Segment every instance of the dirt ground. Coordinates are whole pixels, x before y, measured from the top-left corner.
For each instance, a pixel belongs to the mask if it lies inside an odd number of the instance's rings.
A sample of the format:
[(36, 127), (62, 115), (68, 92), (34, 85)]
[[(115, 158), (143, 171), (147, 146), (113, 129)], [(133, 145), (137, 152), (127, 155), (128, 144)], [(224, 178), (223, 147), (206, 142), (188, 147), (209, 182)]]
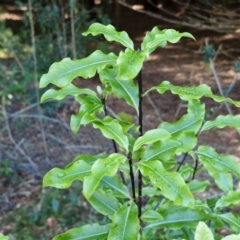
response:
[[(223, 90), (227, 90), (236, 76), (238, 79), (229, 95), (232, 99), (240, 101), (240, 73), (236, 74), (234, 70), (233, 61), (240, 61), (240, 37), (239, 33), (229, 34), (221, 34), (213, 32), (187, 28), (172, 25), (120, 6), (119, 12), (120, 16), (119, 20), (114, 19), (116, 12), (112, 11), (113, 24), (119, 30), (123, 30), (127, 31), (138, 47), (147, 30), (151, 30), (154, 26), (158, 26), (160, 29), (173, 28), (182, 32), (185, 31), (192, 33), (196, 40), (187, 39), (183, 39), (175, 45), (169, 44), (166, 48), (155, 51), (145, 63), (142, 71), (143, 77), (143, 87), (145, 91), (154, 85), (158, 84), (163, 80), (169, 80), (172, 84), (194, 86), (203, 83), (210, 85), (214, 93), (219, 94), (219, 93), (213, 73), (208, 64), (204, 63), (203, 59), (204, 57), (203, 50), (206, 40), (219, 52), (214, 62), (217, 74), (221, 82)], [(62, 166), (73, 159), (78, 153), (94, 153), (103, 150), (105, 146), (111, 147), (111, 142), (107, 143), (103, 142), (97, 131), (90, 128), (82, 128), (82, 132), (77, 135), (73, 135), (67, 126), (70, 114), (76, 112), (78, 106), (70, 99), (66, 101), (55, 115), (55, 121), (51, 116), (45, 115), (44, 122), (45, 130), (47, 134), (47, 140), (49, 154), (47, 157), (44, 151), (44, 146), (40, 146), (40, 137), (39, 130), (36, 126), (39, 120), (35, 118), (26, 118), (22, 115), (11, 120), (10, 125), (14, 133), (19, 129), (25, 129), (20, 135), (15, 135), (18, 143), (24, 138), (22, 146), (36, 163), (40, 169), (32, 175), (24, 167), (24, 163), (29, 165), (28, 161), (22, 160), (23, 172), (19, 171), (22, 182), (27, 182), (23, 188), (17, 182), (15, 186), (7, 187), (0, 183), (0, 223), (2, 217), (18, 206), (24, 207), (27, 199), (33, 199), (38, 196), (41, 189), (41, 179), (43, 174), (54, 165)], [(144, 131), (151, 129), (157, 126), (163, 121), (174, 121), (181, 117), (186, 111), (186, 106), (184, 102), (180, 101), (178, 97), (167, 92), (161, 96), (153, 90), (144, 100), (143, 112), (144, 114)], [(214, 130), (205, 133), (200, 136), (199, 143), (209, 145), (215, 147), (218, 152), (232, 155), (240, 162), (239, 152), (240, 148), (240, 134), (236, 131), (229, 128)], [(218, 114), (228, 114), (227, 110), (224, 104), (218, 105), (211, 100), (204, 98), (208, 113), (214, 112), (212, 118)], [(120, 100), (116, 99), (107, 102), (110, 109), (116, 113), (124, 109), (129, 113), (135, 114), (132, 109), (127, 106)], [(97, 80), (93, 79), (79, 84), (95, 89), (98, 84)], [(11, 232), (11, 225), (0, 226), (0, 231), (8, 233)], [(231, 109), (234, 114), (239, 114), (240, 110), (231, 105)], [(10, 108), (9, 113), (12, 117), (19, 109)], [(11, 142), (5, 143), (5, 149), (12, 151)], [(24, 113), (30, 115), (35, 113), (34, 108)], [(33, 124), (30, 133), (24, 125), (26, 125)], [(17, 126), (15, 124), (21, 120), (23, 125)], [(7, 131), (1, 135), (7, 137)], [(39, 144), (37, 150), (35, 146), (37, 143)], [(89, 139), (89, 132), (91, 136)], [(49, 163), (49, 156), (51, 163)]]

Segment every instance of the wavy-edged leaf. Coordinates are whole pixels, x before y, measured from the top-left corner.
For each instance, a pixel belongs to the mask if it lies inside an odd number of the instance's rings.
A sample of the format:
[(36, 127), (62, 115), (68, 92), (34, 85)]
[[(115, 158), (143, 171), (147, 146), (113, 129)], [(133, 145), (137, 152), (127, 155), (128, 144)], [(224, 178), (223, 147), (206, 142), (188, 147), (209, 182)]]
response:
[(40, 80), (40, 88), (44, 87), (51, 83), (61, 88), (68, 86), (74, 78), (78, 77), (82, 77), (86, 79), (93, 77), (98, 69), (101, 69), (108, 65), (115, 65), (117, 57), (113, 53), (105, 54), (99, 50), (97, 50), (87, 57), (79, 60), (71, 60), (70, 58), (66, 58), (59, 62), (52, 64), (50, 68), (48, 73), (43, 75)]
[(144, 133), (144, 135), (138, 138), (135, 143), (133, 147), (133, 151), (135, 151), (142, 147), (143, 145), (150, 144), (154, 143), (154, 142), (170, 138), (171, 136), (171, 134), (167, 131), (163, 129), (152, 129), (154, 130), (150, 130)]
[(50, 98), (56, 99), (57, 100), (61, 100), (68, 95), (75, 97), (81, 94), (88, 95), (90, 95), (97, 96), (95, 92), (89, 89), (85, 88), (79, 88), (73, 85), (74, 84), (69, 84), (69, 85), (59, 90), (50, 89), (45, 92), (42, 96), (41, 98), (41, 102), (42, 102)]
[(237, 191), (230, 191), (225, 195), (222, 196), (217, 202), (215, 206), (215, 208), (219, 208), (223, 209), (222, 208), (234, 205), (236, 205), (240, 204), (240, 190), (235, 190)]
[(55, 240), (94, 240), (98, 239), (99, 240), (103, 240), (107, 238), (109, 230), (110, 230), (111, 226), (112, 225), (106, 225), (92, 224), (88, 224), (90, 225), (85, 225), (81, 227), (71, 229), (64, 233), (56, 236), (52, 239)]
[(162, 220), (159, 220), (149, 224), (145, 227), (146, 229), (151, 228), (165, 228), (163, 227), (169, 228), (178, 229), (184, 226), (188, 226), (188, 227), (192, 228), (196, 227), (199, 221), (203, 221), (210, 220), (214, 218), (211, 214), (207, 214), (204, 212), (197, 209), (192, 209), (186, 208), (182, 207), (184, 208), (177, 208), (172, 212), (168, 212), (164, 215)]
[(130, 198), (129, 190), (128, 190), (127, 186), (122, 183), (119, 179), (119, 178), (115, 176), (111, 177), (105, 176), (101, 181), (99, 185), (100, 186), (104, 187), (102, 188), (107, 188), (112, 190), (114, 192), (114, 196), (121, 198)]
[(150, 179), (152, 184), (156, 187), (160, 188), (163, 196), (172, 201), (177, 205), (193, 207), (194, 205), (194, 198), (184, 180), (180, 174), (176, 172), (167, 172), (164, 168), (161, 162), (157, 161), (155, 161), (143, 162), (143, 161), (138, 164), (138, 166), (144, 176), (148, 176)]
[(91, 34), (94, 36), (98, 35), (99, 34), (103, 34), (107, 41), (114, 41), (119, 43), (128, 48), (132, 49), (134, 48), (132, 40), (130, 39), (128, 35), (125, 31), (119, 32), (117, 32), (115, 28), (111, 25), (110, 24), (106, 26), (99, 23), (93, 23), (86, 32), (83, 33), (84, 36), (88, 36), (86, 35)]
[(240, 218), (235, 215), (232, 213), (226, 213), (218, 215), (224, 222), (228, 223), (231, 229), (235, 232), (239, 233), (240, 231)]
[(116, 77), (118, 73), (118, 69), (116, 68), (110, 69), (106, 69), (106, 68), (100, 71), (99, 70), (99, 75), (102, 82), (106, 81), (107, 80), (111, 86), (111, 91), (115, 96), (119, 98), (123, 98), (130, 106), (134, 107), (138, 114), (139, 99), (138, 94), (138, 87), (137, 87), (132, 79), (127, 80), (123, 81), (116, 79)]
[(181, 142), (174, 140), (168, 139), (164, 139), (166, 140), (159, 141), (152, 144), (147, 147), (142, 157), (143, 162), (144, 161), (148, 161), (157, 160), (167, 161), (173, 158), (175, 154), (175, 151), (181, 146)]
[(171, 139), (180, 142), (181, 144), (177, 149), (175, 152), (176, 155), (178, 155), (191, 151), (197, 144), (197, 138), (195, 133), (193, 132), (183, 132), (177, 135), (173, 135)]
[(115, 197), (115, 196), (108, 194), (106, 194), (106, 192), (100, 189), (97, 189), (93, 194), (88, 200), (88, 201), (92, 206), (95, 209), (100, 213), (104, 215), (106, 215), (111, 219), (112, 217), (119, 208), (119, 203)]
[(203, 126), (201, 130), (201, 132), (208, 130), (215, 127), (218, 128), (223, 128), (228, 126), (232, 127), (236, 129), (240, 129), (240, 116), (225, 115), (227, 116), (219, 115), (215, 120), (211, 121), (206, 121)]
[(114, 215), (112, 221), (112, 227), (109, 232), (108, 239), (121, 240), (137, 240), (140, 228), (140, 225), (138, 217), (138, 212), (136, 204), (132, 201), (128, 202), (127, 202), (120, 208), (118, 210)]
[(192, 180), (192, 181), (188, 183), (188, 186), (191, 192), (197, 192), (199, 193), (205, 191), (206, 187), (210, 186), (211, 183), (210, 182), (206, 180), (202, 181), (196, 180)]
[(214, 240), (214, 237), (212, 232), (204, 222), (200, 221), (198, 224), (198, 225), (195, 232), (195, 239), (193, 240)]
[(82, 181), (85, 176), (90, 175), (91, 171), (91, 166), (84, 161), (83, 160), (80, 160), (76, 161), (72, 164), (65, 167), (67, 168), (63, 169), (59, 168), (54, 168), (50, 170), (50, 171), (46, 173), (43, 179), (43, 187), (49, 187), (49, 186), (62, 189), (65, 189), (71, 186), (72, 182), (76, 180), (80, 180)]
[(147, 94), (149, 91), (156, 90), (161, 94), (162, 94), (168, 90), (169, 90), (174, 94), (180, 95), (179, 96), (181, 100), (187, 101), (195, 99), (199, 99), (203, 97), (204, 96), (205, 97), (212, 98), (214, 101), (219, 102), (228, 102), (236, 106), (236, 107), (240, 107), (240, 101), (235, 101), (229, 98), (227, 98), (219, 96), (213, 94), (210, 87), (205, 84), (202, 84), (196, 87), (188, 87), (176, 86), (172, 85), (169, 81), (163, 81), (160, 85), (156, 86), (153, 87), (143, 94), (143, 96)]
[(142, 214), (141, 219), (145, 222), (155, 222), (155, 221), (160, 219), (162, 220), (163, 218), (161, 214), (154, 210), (148, 210), (146, 211)]
[(124, 53), (121, 51), (117, 60), (117, 66), (119, 67), (119, 71), (117, 76), (116, 79), (121, 80), (130, 80), (135, 78), (139, 73), (142, 68), (142, 66), (146, 56), (146, 51), (137, 51), (127, 48)]
[(119, 164), (124, 163), (126, 159), (126, 157), (120, 154), (114, 153), (105, 158), (106, 159), (98, 159), (92, 166), (90, 175), (84, 178), (83, 187), (83, 193), (86, 198), (89, 199), (92, 195), (98, 186), (100, 182), (104, 176), (114, 176), (118, 170), (118, 168)]
[(207, 169), (209, 165), (210, 165), (218, 171), (225, 172), (230, 172), (234, 173), (237, 177), (240, 177), (240, 166), (235, 160), (232, 156), (228, 155), (221, 155), (216, 152), (213, 148), (206, 146), (200, 146), (196, 152), (195, 153), (198, 157), (200, 161), (204, 164), (205, 168)]

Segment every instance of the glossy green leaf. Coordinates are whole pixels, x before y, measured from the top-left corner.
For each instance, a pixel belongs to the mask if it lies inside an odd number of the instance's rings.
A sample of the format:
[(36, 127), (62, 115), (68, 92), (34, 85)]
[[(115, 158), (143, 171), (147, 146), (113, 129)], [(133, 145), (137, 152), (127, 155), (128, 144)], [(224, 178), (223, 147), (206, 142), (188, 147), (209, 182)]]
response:
[(178, 141), (167, 139), (165, 140), (159, 141), (152, 144), (147, 147), (142, 158), (143, 161), (147, 161), (158, 160), (166, 161), (171, 159), (174, 157), (176, 149), (181, 146), (181, 143)]
[(150, 52), (149, 53), (153, 52), (157, 47), (165, 47), (167, 43), (167, 41), (171, 43), (175, 43), (179, 41), (181, 37), (188, 37), (194, 39), (194, 38), (191, 34), (186, 32), (182, 33), (180, 33), (177, 31), (173, 29), (170, 29), (160, 30), (156, 27), (155, 27), (151, 30), (152, 31), (147, 33), (142, 42), (141, 47), (143, 50), (146, 49)]
[(212, 232), (211, 231), (205, 223), (200, 221), (196, 229), (195, 234), (195, 239), (193, 240), (214, 240), (214, 237)]
[(90, 175), (91, 171), (91, 166), (84, 161), (83, 160), (79, 160), (77, 161), (76, 161), (72, 164), (68, 166), (67, 165), (65, 169), (58, 168), (54, 168), (50, 170), (50, 171), (46, 173), (43, 179), (43, 187), (47, 187), (51, 186), (57, 188), (64, 189), (70, 187), (73, 181), (77, 180), (81, 180), (82, 181), (85, 176)]
[(142, 66), (146, 56), (146, 51), (137, 51), (127, 48), (124, 53), (121, 51), (117, 60), (117, 66), (119, 67), (119, 71), (117, 77), (115, 77), (119, 80), (130, 80), (135, 78), (139, 73), (142, 68)]
[(126, 157), (120, 154), (114, 153), (105, 158), (106, 159), (98, 159), (92, 166), (90, 175), (84, 178), (83, 189), (83, 193), (86, 198), (89, 199), (92, 195), (98, 186), (100, 182), (104, 176), (114, 176), (118, 170), (118, 167), (120, 163), (124, 163), (126, 159)]
[(130, 198), (129, 192), (127, 186), (122, 183), (119, 179), (119, 178), (115, 176), (111, 177), (105, 176), (101, 181), (99, 185), (100, 186), (102, 186), (112, 190), (113, 191), (115, 196), (117, 197), (124, 198)]
[(191, 192), (200, 192), (198, 193), (205, 191), (206, 187), (210, 186), (211, 183), (210, 182), (206, 180), (202, 181), (196, 180), (192, 180), (192, 181), (188, 183), (188, 186)]
[(92, 206), (95, 209), (100, 213), (104, 215), (106, 215), (110, 218), (112, 218), (112, 217), (118, 209), (119, 207), (119, 203), (115, 197), (115, 196), (108, 194), (102, 190), (98, 189), (93, 193), (93, 194), (88, 200), (88, 201)]
[(163, 219), (163, 216), (162, 218), (161, 214), (154, 210), (148, 210), (146, 211), (142, 214), (141, 219), (145, 222), (154, 222), (158, 220)]
[(81, 94), (85, 94), (90, 95), (97, 96), (95, 92), (89, 89), (83, 88), (79, 88), (73, 85), (74, 84), (69, 84), (69, 85), (59, 90), (50, 89), (45, 92), (42, 96), (41, 98), (41, 102), (42, 102), (50, 98), (57, 99), (55, 100), (60, 100), (67, 96), (68, 95), (75, 97)]
[(221, 209), (225, 207), (231, 206), (232, 205), (236, 205), (240, 204), (240, 190), (235, 190), (237, 191), (230, 191), (225, 195), (222, 196), (217, 202), (215, 206), (215, 208), (221, 208)]
[(135, 143), (133, 147), (133, 151), (135, 151), (142, 147), (143, 145), (150, 144), (154, 143), (154, 142), (170, 138), (171, 136), (168, 131), (167, 131), (163, 129), (152, 129), (154, 130), (150, 130), (144, 133), (144, 135), (138, 138)]
[(70, 58), (66, 58), (59, 62), (54, 63), (50, 68), (48, 73), (43, 75), (40, 80), (40, 88), (44, 87), (51, 83), (61, 88), (68, 86), (74, 78), (78, 77), (82, 77), (86, 79), (93, 77), (98, 69), (101, 69), (108, 65), (115, 65), (117, 57), (113, 53), (107, 54), (102, 53), (99, 49), (87, 57), (79, 60), (71, 60)]
[(99, 70), (99, 75), (102, 82), (106, 80), (108, 81), (111, 86), (111, 91), (115, 96), (119, 98), (123, 98), (130, 106), (134, 107), (138, 114), (139, 99), (138, 92), (138, 88), (135, 84), (133, 80), (129, 79), (129, 80), (122, 81), (117, 79), (116, 78), (118, 71), (118, 69), (114, 68), (115, 69), (104, 69), (100, 71)]
[(145, 227), (146, 229), (151, 228), (167, 228), (178, 229), (184, 227), (182, 226), (187, 226), (191, 228), (195, 228), (197, 225), (199, 221), (203, 221), (210, 220), (214, 218), (213, 216), (197, 209), (181, 208), (177, 208), (179, 209), (175, 209), (172, 213), (171, 211), (166, 213), (166, 215), (164, 215), (162, 220), (159, 220), (149, 224)]
[(225, 237), (221, 240), (239, 240), (240, 238), (240, 234), (236, 235), (232, 234), (230, 235)]
[(145, 162), (141, 161), (138, 165), (141, 171), (144, 176), (148, 176), (150, 179), (152, 184), (156, 187), (160, 188), (162, 192), (162, 195), (168, 199), (173, 201), (177, 205), (193, 207), (194, 205), (194, 198), (184, 180), (180, 174), (176, 172), (167, 172), (163, 167), (161, 162), (157, 161), (151, 161)]
[(236, 107), (240, 107), (240, 101), (235, 101), (229, 98), (226, 98), (219, 96), (213, 94), (210, 87), (205, 84), (202, 84), (196, 87), (179, 86), (175, 86), (173, 85), (168, 81), (163, 81), (160, 85), (152, 87), (152, 88), (147, 91), (147, 92), (143, 94), (146, 95), (149, 91), (156, 90), (161, 94), (162, 94), (168, 90), (170, 90), (173, 94), (177, 94), (182, 100), (187, 101), (195, 99), (199, 99), (203, 97), (213, 98), (212, 99), (217, 102), (228, 102), (236, 106)]
[(232, 127), (236, 129), (240, 129), (240, 116), (235, 116), (229, 115), (225, 116), (219, 115), (215, 120), (211, 121), (209, 121), (205, 122), (201, 130), (201, 132), (208, 130), (215, 127), (219, 128), (223, 128), (228, 126)]
[(93, 23), (86, 32), (83, 33), (84, 36), (88, 36), (86, 35), (91, 34), (94, 36), (98, 35), (99, 34), (103, 34), (107, 41), (114, 41), (119, 43), (128, 48), (133, 49), (133, 43), (131, 39), (130, 39), (128, 35), (125, 31), (119, 32), (117, 32), (115, 28), (111, 25), (110, 24), (106, 26), (99, 23)]
[(109, 232), (108, 239), (121, 240), (137, 240), (140, 228), (140, 225), (138, 217), (138, 212), (136, 204), (132, 201), (128, 202), (126, 202), (114, 215), (112, 221), (112, 227)]
[(228, 223), (230, 227), (234, 232), (239, 233), (240, 231), (240, 218), (236, 216), (232, 213), (226, 213), (218, 215), (224, 222)]
[(96, 239), (100, 240), (104, 240), (107, 238), (109, 230), (110, 230), (111, 226), (109, 225), (89, 224), (90, 225), (85, 225), (81, 227), (71, 229), (64, 233), (56, 236), (52, 239), (55, 240), (96, 240)]
[(237, 177), (240, 177), (240, 166), (232, 156), (228, 155), (221, 155), (216, 152), (213, 148), (206, 146), (200, 146), (196, 152), (195, 153), (198, 157), (200, 161), (204, 164), (205, 168), (207, 169), (209, 165), (210, 165), (216, 169), (217, 171), (226, 172), (230, 172), (234, 173)]

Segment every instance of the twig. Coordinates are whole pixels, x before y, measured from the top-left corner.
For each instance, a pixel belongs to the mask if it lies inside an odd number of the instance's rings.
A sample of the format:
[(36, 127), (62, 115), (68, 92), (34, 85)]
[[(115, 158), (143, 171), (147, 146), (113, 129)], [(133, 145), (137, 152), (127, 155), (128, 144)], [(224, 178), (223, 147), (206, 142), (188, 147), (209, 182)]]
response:
[(152, 100), (149, 94), (146, 95), (147, 99), (152, 107), (153, 107), (154, 111), (157, 116), (159, 121), (162, 122), (163, 122), (163, 119), (161, 117), (159, 109), (158, 109)]
[(71, 32), (72, 48), (72, 55), (73, 59), (76, 59), (77, 57), (76, 46), (75, 37), (75, 33), (74, 18), (74, 12), (75, 4), (75, 0), (71, 0), (70, 3), (70, 8), (71, 24)]

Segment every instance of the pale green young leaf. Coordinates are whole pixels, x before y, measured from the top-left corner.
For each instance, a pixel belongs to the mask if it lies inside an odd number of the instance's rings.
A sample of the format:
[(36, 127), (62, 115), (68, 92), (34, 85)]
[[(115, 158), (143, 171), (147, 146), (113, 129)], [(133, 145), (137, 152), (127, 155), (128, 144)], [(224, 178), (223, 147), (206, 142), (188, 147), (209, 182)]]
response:
[(154, 222), (158, 220), (162, 220), (164, 218), (161, 215), (161, 214), (154, 210), (148, 210), (146, 211), (142, 214), (141, 219), (145, 222)]
[(114, 193), (115, 196), (121, 198), (130, 198), (129, 190), (128, 190), (127, 186), (122, 183), (119, 179), (119, 178), (115, 176), (111, 177), (106, 176), (104, 177), (103, 177), (99, 185), (99, 186), (104, 188), (111, 189)]
[(228, 212), (230, 213), (226, 213), (218, 215), (224, 222), (228, 223), (230, 227), (234, 232), (239, 233), (240, 231), (240, 218), (232, 213)]
[(217, 153), (213, 148), (206, 146), (200, 146), (196, 152), (195, 153), (198, 157), (201, 162), (203, 163), (207, 170), (208, 166), (209, 165), (210, 165), (218, 171), (225, 172), (230, 172), (234, 174), (238, 177), (240, 177), (240, 166), (232, 156), (228, 155), (222, 155)]
[(202, 181), (196, 180), (192, 180), (192, 181), (188, 183), (188, 186), (191, 192), (197, 192), (199, 193), (205, 191), (206, 187), (210, 186), (211, 183), (207, 180)]
[(89, 199), (97, 188), (100, 182), (104, 176), (114, 176), (118, 170), (118, 168), (119, 164), (123, 163), (126, 161), (126, 157), (120, 154), (114, 153), (105, 158), (106, 159), (98, 159), (92, 166), (90, 175), (84, 178), (83, 187), (83, 193), (86, 198)]
[(128, 146), (129, 144), (127, 136), (123, 133), (123, 129), (118, 120), (112, 118), (108, 116), (103, 119), (99, 120), (93, 120), (92, 123), (94, 128), (101, 130), (102, 134), (107, 138), (112, 139), (121, 147), (126, 151), (128, 151)]
[(40, 80), (40, 88), (44, 87), (51, 83), (61, 88), (68, 86), (74, 78), (78, 77), (82, 77), (86, 79), (93, 77), (98, 69), (102, 69), (108, 65), (115, 66), (117, 57), (113, 53), (107, 54), (102, 53), (99, 49), (87, 57), (79, 60), (71, 60), (70, 58), (66, 58), (59, 62), (52, 64), (50, 68), (48, 73), (43, 75)]
[(221, 240), (239, 240), (240, 238), (240, 234), (236, 235), (232, 234), (230, 235), (225, 237)]
[(182, 175), (183, 179), (186, 180), (189, 178), (193, 171), (193, 167), (189, 164), (183, 164), (179, 170), (178, 172)]
[(150, 179), (152, 184), (156, 187), (160, 188), (163, 196), (172, 201), (177, 205), (185, 206), (194, 207), (194, 198), (184, 180), (180, 174), (176, 172), (169, 172), (165, 170), (161, 162), (157, 161), (153, 161), (143, 162), (143, 161), (138, 164), (138, 166), (144, 176), (148, 176)]
[(221, 209), (225, 207), (227, 207), (233, 205), (235, 206), (236, 205), (240, 204), (240, 190), (235, 190), (237, 191), (230, 191), (225, 195), (222, 196), (217, 202), (215, 206), (215, 208), (221, 208)]
[(163, 129), (152, 129), (154, 130), (150, 130), (144, 133), (144, 135), (138, 138), (135, 143), (133, 147), (133, 151), (135, 151), (142, 147), (143, 145), (150, 144), (154, 143), (154, 142), (170, 138), (171, 137), (171, 133), (170, 135), (169, 132)]
[(218, 128), (223, 128), (228, 126), (232, 127), (236, 129), (240, 129), (240, 116), (238, 115), (239, 116), (228, 115), (224, 116), (220, 115), (215, 120), (211, 121), (206, 121), (203, 126), (201, 130), (201, 132), (208, 130), (215, 127)]
[(214, 240), (214, 237), (212, 232), (204, 222), (200, 221), (197, 226), (195, 233), (195, 237), (194, 240)]
[(9, 240), (9, 237), (5, 236), (1, 233), (0, 234), (0, 240)]
[(133, 43), (131, 39), (130, 39), (128, 35), (125, 31), (119, 32), (117, 32), (115, 28), (111, 25), (110, 24), (106, 26), (99, 23), (93, 23), (86, 32), (83, 33), (84, 36), (88, 36), (86, 35), (91, 34), (94, 36), (98, 35), (99, 34), (103, 34), (107, 41), (114, 41), (119, 43), (128, 48), (133, 49), (134, 49)]
[(59, 90), (50, 89), (45, 92), (42, 96), (41, 98), (41, 102), (42, 102), (50, 98), (56, 99), (57, 100), (61, 100), (68, 95), (75, 97), (76, 97), (81, 94), (88, 95), (90, 95), (97, 96), (95, 92), (89, 89), (85, 88), (79, 88), (73, 85), (74, 84), (69, 84), (69, 85)]
[(126, 102), (131, 106), (138, 112), (139, 101), (138, 92), (138, 87), (137, 87), (132, 79), (127, 80), (123, 81), (116, 79), (117, 74), (119, 70), (115, 68), (111, 69), (106, 68), (100, 71), (99, 70), (99, 75), (102, 82), (108, 81), (111, 87), (111, 91), (116, 97), (125, 99)]
[(147, 146), (142, 157), (142, 160), (145, 161), (159, 160), (163, 161), (167, 161), (173, 158), (175, 154), (175, 151), (181, 146), (181, 142), (175, 140), (165, 139), (166, 140), (159, 141)]
[(178, 229), (184, 227), (182, 226), (187, 226), (191, 228), (195, 228), (197, 225), (199, 221), (204, 221), (214, 219), (214, 216), (211, 215), (197, 209), (192, 209), (181, 207), (183, 208), (178, 208), (173, 211), (167, 211), (162, 220), (158, 220), (154, 222), (149, 224), (145, 227), (146, 229), (151, 228), (159, 228), (157, 229), (163, 228), (167, 228)]
[(154, 197), (154, 196), (161, 195), (161, 191), (157, 188), (151, 187), (143, 187), (142, 190), (142, 194), (143, 196)]
[(104, 240), (107, 238), (109, 230), (110, 230), (111, 226), (112, 225), (106, 225), (92, 224), (88, 224), (90, 225), (85, 225), (81, 227), (71, 229), (64, 233), (56, 236), (52, 239), (55, 240), (96, 240), (96, 239), (100, 240)]
[(116, 79), (121, 80), (130, 80), (135, 78), (139, 73), (142, 68), (142, 66), (146, 56), (146, 51), (137, 51), (127, 48), (124, 53), (121, 51), (117, 60), (117, 66), (119, 67), (119, 71), (117, 76)]
[(119, 203), (115, 197), (114, 195), (107, 194), (106, 192), (100, 189), (97, 189), (93, 194), (88, 200), (88, 201), (95, 210), (100, 213), (104, 215), (106, 215), (111, 219), (112, 217), (119, 208)]
[(183, 154), (192, 150), (197, 144), (197, 138), (195, 133), (193, 132), (183, 132), (181, 133), (176, 135), (176, 134), (173, 135), (171, 139), (180, 142), (181, 144), (177, 149), (175, 152), (176, 156), (177, 155)]
[(63, 169), (59, 168), (54, 168), (50, 170), (50, 171), (46, 173), (43, 179), (43, 187), (49, 187), (49, 186), (62, 189), (65, 189), (71, 186), (72, 182), (76, 180), (80, 180), (82, 181), (85, 176), (90, 175), (91, 171), (91, 167), (89, 164), (82, 160), (77, 160), (79, 161), (76, 161), (72, 164), (65, 167), (67, 168)]
[(188, 103), (188, 110), (187, 108), (188, 114), (192, 115), (191, 114), (195, 115), (198, 119), (202, 119), (203, 120), (205, 116), (205, 104), (201, 103), (199, 99), (192, 99), (194, 100), (189, 100)]
[(138, 238), (138, 234), (140, 229), (140, 225), (138, 217), (138, 212), (136, 204), (132, 201), (128, 202), (126, 202), (122, 207), (117, 210), (113, 217), (112, 222), (112, 227), (109, 232), (108, 239), (121, 240), (137, 240)]

